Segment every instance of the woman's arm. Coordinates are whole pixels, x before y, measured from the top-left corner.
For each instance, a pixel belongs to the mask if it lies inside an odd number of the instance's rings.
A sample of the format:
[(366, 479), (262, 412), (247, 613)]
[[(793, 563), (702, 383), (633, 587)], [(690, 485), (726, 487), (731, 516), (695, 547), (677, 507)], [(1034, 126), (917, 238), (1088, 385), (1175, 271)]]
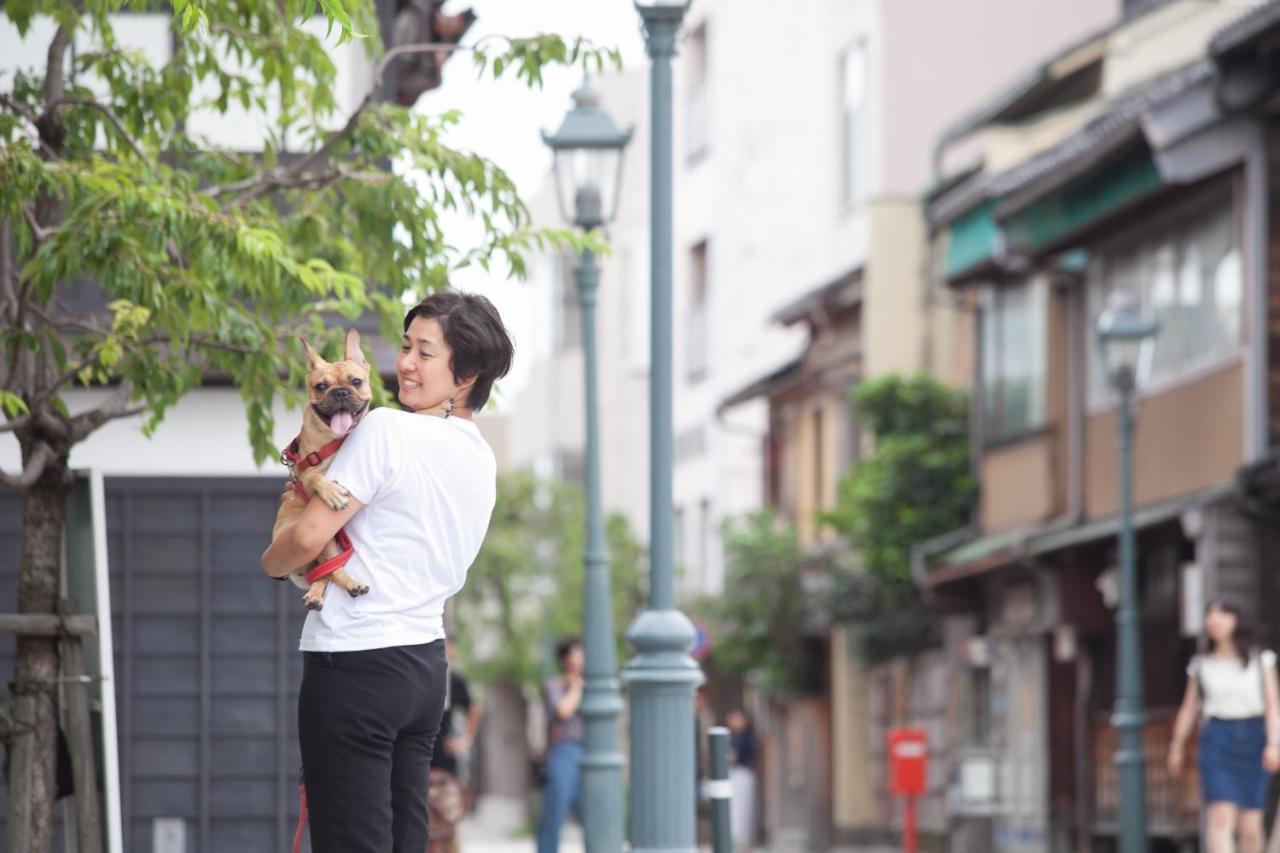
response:
[(363, 505), (358, 499), (349, 495), (347, 508), (333, 511), (323, 500), (311, 500), (296, 521), (282, 528), (261, 557), (261, 563), (265, 572), (271, 577), (280, 578), (299, 568), (305, 566), (317, 557), (326, 544), (336, 535), (338, 531)]
[(1264, 753), (1264, 765), (1269, 772), (1274, 773), (1280, 770), (1280, 688), (1278, 684), (1274, 658), (1271, 658), (1270, 665), (1260, 659), (1260, 664), (1263, 673), (1264, 711), (1267, 738)]
[(1183, 699), (1175, 718), (1171, 743), (1168, 755), (1168, 771), (1176, 778), (1181, 774), (1184, 759), (1183, 750), (1184, 743), (1189, 736), (1199, 713), (1200, 701), (1198, 683), (1193, 675), (1188, 680)]
[(573, 718), (577, 713), (582, 699), (584, 681), (581, 675), (571, 679), (564, 693), (555, 704), (554, 709), (556, 716), (560, 719), (566, 721)]

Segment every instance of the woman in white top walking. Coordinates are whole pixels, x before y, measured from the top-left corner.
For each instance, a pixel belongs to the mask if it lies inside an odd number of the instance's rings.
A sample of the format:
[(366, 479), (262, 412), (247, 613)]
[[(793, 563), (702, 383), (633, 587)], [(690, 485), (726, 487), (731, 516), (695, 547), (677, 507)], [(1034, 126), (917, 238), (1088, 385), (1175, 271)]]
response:
[(1208, 652), (1194, 656), (1187, 668), (1188, 684), (1175, 723), (1168, 758), (1168, 771), (1177, 778), (1184, 766), (1184, 744), (1198, 718), (1201, 722), (1198, 761), (1203, 801), (1206, 807), (1205, 833), (1207, 853), (1262, 853), (1264, 836), (1263, 809), (1270, 775), (1280, 769), (1280, 691), (1277, 687), (1275, 652), (1255, 648), (1253, 633), (1237, 607), (1221, 601), (1213, 601), (1206, 610), (1204, 633), (1209, 642)]
[(311, 561), (344, 525), (355, 551), (346, 569), (369, 585), (371, 591), (360, 599), (334, 593), (331, 584), (322, 609), (308, 613), (299, 646), (305, 654), (297, 715), (313, 853), (422, 853), (428, 845), (427, 788), (430, 755), (441, 723), (447, 684), (443, 615), (445, 601), (460, 590), (484, 538), (495, 502), (496, 467), (493, 453), (471, 418), (488, 400), (493, 381), (507, 373), (513, 354), (511, 341), (495, 308), (482, 296), (444, 290), (408, 311), (397, 369), (400, 402), (407, 412), (384, 407), (367, 415), (335, 456), (327, 475), (349, 493), (349, 506), (336, 512), (323, 501), (312, 501), (292, 527), (281, 531), (261, 558), (267, 573), (278, 578)]

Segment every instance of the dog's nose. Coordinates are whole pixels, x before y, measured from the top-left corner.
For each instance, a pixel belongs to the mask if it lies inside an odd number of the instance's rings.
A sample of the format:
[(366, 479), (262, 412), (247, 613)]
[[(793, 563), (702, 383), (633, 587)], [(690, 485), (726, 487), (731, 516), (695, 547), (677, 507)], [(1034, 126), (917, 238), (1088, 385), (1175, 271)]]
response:
[(343, 387), (340, 387), (333, 389), (332, 394), (335, 398), (344, 399), (349, 397), (351, 392), (348, 388)]

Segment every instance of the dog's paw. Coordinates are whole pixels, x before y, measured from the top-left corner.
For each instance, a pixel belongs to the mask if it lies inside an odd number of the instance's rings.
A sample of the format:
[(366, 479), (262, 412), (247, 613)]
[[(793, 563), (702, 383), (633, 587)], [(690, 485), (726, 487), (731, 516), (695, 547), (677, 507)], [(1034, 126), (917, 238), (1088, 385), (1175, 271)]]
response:
[(349, 587), (347, 591), (352, 598), (356, 598), (367, 594), (371, 589), (365, 584), (356, 583)]
[(323, 607), (323, 596), (318, 596), (307, 595), (303, 597), (303, 602), (306, 609), (312, 611), (320, 611)]
[(349, 504), (349, 492), (339, 484), (331, 480), (323, 479), (317, 482), (314, 492), (333, 510), (345, 510)]

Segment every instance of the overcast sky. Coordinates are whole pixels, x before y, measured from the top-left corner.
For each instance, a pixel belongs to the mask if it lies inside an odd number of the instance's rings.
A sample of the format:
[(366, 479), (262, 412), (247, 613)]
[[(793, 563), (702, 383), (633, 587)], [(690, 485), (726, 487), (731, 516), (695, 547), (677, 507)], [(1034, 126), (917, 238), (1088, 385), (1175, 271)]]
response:
[[(555, 131), (571, 104), (571, 93), (582, 82), (581, 70), (547, 69), (542, 89), (531, 89), (510, 75), (497, 83), (490, 77), (478, 78), (469, 54), (455, 55), (445, 66), (443, 86), (420, 99), (416, 108), (434, 113), (457, 108), (464, 117), (449, 140), (453, 146), (489, 157), (510, 174), (527, 202), (540, 190), (550, 170), (551, 156), (541, 140), (539, 130)], [(518, 37), (554, 32), (571, 41), (580, 35), (599, 45), (618, 48), (627, 67), (635, 67), (645, 62), (639, 19), (631, 0), (450, 0), (445, 10), (455, 12), (470, 6), (478, 17), (465, 39), (469, 44), (492, 33)], [(459, 274), (454, 283), (461, 288), (479, 290), (495, 300), (517, 342), (517, 359), (511, 375), (502, 384), (501, 397), (510, 399), (522, 388), (530, 365), (520, 352), (528, 353), (530, 337), (546, 331), (531, 329), (527, 285), (490, 276), (477, 269), (473, 274)], [(451, 225), (462, 242), (470, 242), (476, 230), (464, 221)]]

